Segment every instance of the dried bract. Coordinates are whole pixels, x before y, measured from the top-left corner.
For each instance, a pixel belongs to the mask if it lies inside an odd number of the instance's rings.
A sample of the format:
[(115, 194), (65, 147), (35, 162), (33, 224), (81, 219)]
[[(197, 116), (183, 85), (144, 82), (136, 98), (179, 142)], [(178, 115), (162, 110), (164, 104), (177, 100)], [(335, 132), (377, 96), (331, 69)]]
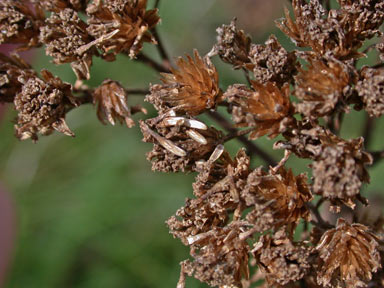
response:
[(41, 32), (40, 37), (42, 42), (46, 44), (46, 53), (53, 57), (53, 61), (57, 64), (70, 63), (73, 70), (77, 76), (78, 79), (90, 79), (90, 72), (89, 70), (92, 63), (92, 56), (96, 53), (96, 49), (87, 46), (92, 40), (91, 36), (86, 32), (87, 24), (80, 19), (76, 11), (68, 8), (56, 13), (52, 13), (50, 17), (47, 20), (45, 26), (41, 28)]
[(38, 46), (40, 45), (39, 38), (39, 27), (43, 24), (45, 17), (43, 12), (38, 4), (32, 5), (29, 1), (11, 0), (2, 0), (0, 3), (0, 44), (10, 43), (22, 45), (21, 49), (27, 49)]
[(73, 132), (69, 129), (64, 119), (68, 108), (69, 107), (77, 106), (77, 102), (71, 93), (71, 85), (64, 83), (59, 79), (46, 70), (42, 70), (43, 80), (36, 77), (23, 78), (19, 77), (19, 79), (23, 84), (21, 92), (16, 95), (14, 100), (15, 108), (18, 112), (17, 125), (15, 125), (16, 135), (19, 139), (24, 140), (30, 138), (35, 141), (38, 139), (37, 134), (47, 135), (56, 130), (69, 136), (74, 136)]
[(147, 96), (146, 100), (152, 103), (159, 112), (163, 113), (173, 108), (178, 113), (190, 115), (196, 115), (201, 113), (207, 109), (213, 108), (220, 100), (221, 92), (219, 88), (218, 78), (218, 74), (215, 67), (207, 57), (202, 59), (196, 50), (194, 52), (194, 59), (187, 54), (187, 61), (180, 57), (176, 63), (179, 69), (171, 69), (172, 73), (163, 73), (161, 80), (163, 84), (152, 85), (150, 89), (151, 94)]
[(297, 223), (302, 219), (309, 220), (310, 215), (306, 203), (312, 200), (312, 195), (307, 184), (307, 177), (304, 173), (295, 177), (291, 170), (287, 170), (282, 166), (277, 172), (271, 171), (268, 174), (259, 168), (250, 173), (247, 180), (247, 184), (241, 193), (242, 198), (248, 207), (255, 207), (246, 216), (247, 220), (254, 225), (257, 232), (262, 232), (273, 227), (277, 228), (287, 224), (290, 229), (294, 229)]
[(230, 25), (223, 25), (216, 30), (218, 35), (217, 38), (217, 44), (213, 47), (213, 51), (210, 53), (211, 55), (218, 54), (223, 61), (232, 65), (237, 69), (241, 68), (245, 64), (250, 62), (248, 58), (251, 45), (251, 38), (245, 34), (243, 30), (237, 29), (236, 24), (236, 19), (231, 21)]
[(380, 255), (378, 250), (379, 246), (377, 237), (369, 231), (368, 227), (360, 224), (348, 224), (343, 218), (338, 218), (337, 227), (326, 232), (322, 237), (319, 244), (316, 248), (319, 253), (320, 267), (317, 279), (318, 283), (326, 287), (350, 287), (354, 288), (361, 287), (367, 287), (366, 282), (372, 278), (372, 273), (376, 272), (381, 267), (380, 262)]
[(299, 243), (293, 243), (288, 237), (284, 231), (280, 230), (272, 237), (269, 235), (263, 235), (254, 246), (253, 252), (257, 261), (258, 266), (265, 275), (266, 273), (266, 279), (269, 286), (267, 287), (276, 287), (273, 285), (285, 285), (301, 279), (305, 276), (311, 266), (309, 260), (309, 256), (312, 250)]
[(127, 53), (131, 58), (135, 58), (142, 48), (144, 42), (156, 44), (154, 37), (150, 32), (150, 29), (154, 28), (160, 19), (157, 13), (157, 9), (146, 10), (147, 0), (111, 0), (109, 1), (95, 0), (87, 7), (87, 13), (89, 16), (88, 22), (89, 26), (87, 30), (95, 39), (94, 44), (103, 51), (103, 56), (108, 60), (114, 60), (116, 54), (121, 53)]
[(26, 78), (32, 77), (36, 76), (36, 74), (27, 63), (16, 54), (8, 57), (0, 53), (0, 102), (13, 102), (15, 95), (20, 92), (22, 87), (22, 83), (18, 79), (19, 77)]
[(284, 131), (289, 123), (294, 120), (290, 117), (293, 112), (289, 97), (289, 86), (288, 84), (280, 89), (273, 83), (268, 81), (265, 85), (252, 81), (253, 90), (251, 90), (244, 85), (237, 84), (229, 87), (227, 91), (224, 93), (224, 97), (233, 105), (232, 110), (232, 117), (235, 123), (240, 127), (255, 127), (255, 131), (250, 134), (249, 139), (255, 139), (268, 134), (269, 138), (274, 138), (280, 133)]
[(145, 122), (141, 121), (140, 126), (144, 137), (143, 142), (154, 143), (153, 150), (147, 154), (148, 160), (152, 161), (152, 169), (158, 171), (170, 172), (183, 171), (191, 171), (195, 165), (195, 162), (199, 160), (208, 160), (215, 148), (220, 142), (222, 135), (219, 131), (213, 128), (199, 129), (188, 128), (191, 118), (184, 118), (169, 126), (168, 119), (173, 117), (167, 117), (163, 114), (156, 118), (146, 120)]
[(307, 117), (313, 119), (333, 113), (335, 109), (346, 109), (346, 102), (352, 91), (351, 85), (355, 82), (355, 77), (353, 68), (334, 59), (315, 59), (310, 59), (310, 64), (307, 71), (301, 68), (299, 69), (300, 73), (295, 77), (296, 83), (295, 96), (301, 101), (295, 105), (298, 111)]
[(381, 61), (384, 61), (384, 42), (383, 42), (381, 43), (380, 43), (376, 45), (376, 49), (378, 50), (380, 57)]
[(368, 114), (372, 117), (380, 117), (384, 112), (384, 69), (376, 69), (365, 67), (360, 71), (361, 79), (356, 86), (356, 90), (364, 103), (364, 107)]
[(126, 124), (128, 128), (134, 127), (134, 122), (131, 117), (131, 110), (127, 104), (127, 98), (128, 96), (125, 90), (118, 82), (107, 79), (94, 91), (93, 95), (93, 100), (94, 104), (98, 104), (97, 111), (97, 115), (99, 120), (105, 125), (107, 120), (114, 126), (116, 121)]
[(293, 76), (297, 73), (297, 69), (299, 66), (295, 52), (287, 52), (280, 44), (275, 36), (271, 35), (264, 45), (259, 45), (253, 44), (250, 49), (249, 56), (250, 63), (246, 65), (247, 69), (253, 72), (256, 81), (260, 83), (265, 83), (271, 81), (276, 83), (280, 87), (288, 82), (292, 82)]
[(355, 206), (354, 200), (356, 199), (364, 201), (360, 195), (360, 189), (363, 183), (369, 183), (369, 175), (366, 166), (372, 164), (372, 156), (363, 150), (363, 139), (359, 138), (346, 141), (330, 134), (328, 139), (322, 139), (323, 144), (321, 152), (317, 159), (313, 162), (312, 167), (314, 179), (313, 186), (314, 192), (321, 195), (325, 199), (331, 200), (331, 210), (335, 211), (339, 211), (339, 207), (342, 203), (352, 208)]

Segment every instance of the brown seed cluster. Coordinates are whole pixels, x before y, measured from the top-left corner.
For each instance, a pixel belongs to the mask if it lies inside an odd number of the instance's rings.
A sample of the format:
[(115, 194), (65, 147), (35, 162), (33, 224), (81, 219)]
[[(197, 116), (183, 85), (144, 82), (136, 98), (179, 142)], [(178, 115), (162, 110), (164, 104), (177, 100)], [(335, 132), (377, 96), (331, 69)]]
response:
[(13, 0), (4, 0), (0, 2), (0, 44), (10, 43), (21, 45), (21, 49), (27, 49), (38, 46), (40, 45), (39, 38), (39, 29), (42, 25), (45, 17), (43, 11), (38, 4), (32, 5), (29, 1)]
[(48, 135), (56, 130), (69, 136), (74, 136), (73, 132), (69, 129), (64, 119), (68, 106), (78, 106), (76, 100), (71, 93), (71, 85), (64, 83), (59, 79), (46, 70), (41, 71), (43, 79), (35, 77), (22, 78), (18, 80), (23, 84), (21, 91), (15, 97), (14, 101), (15, 107), (18, 112), (17, 125), (15, 126), (16, 132), (16, 136), (22, 140), (30, 138), (35, 141), (38, 139), (37, 134)]

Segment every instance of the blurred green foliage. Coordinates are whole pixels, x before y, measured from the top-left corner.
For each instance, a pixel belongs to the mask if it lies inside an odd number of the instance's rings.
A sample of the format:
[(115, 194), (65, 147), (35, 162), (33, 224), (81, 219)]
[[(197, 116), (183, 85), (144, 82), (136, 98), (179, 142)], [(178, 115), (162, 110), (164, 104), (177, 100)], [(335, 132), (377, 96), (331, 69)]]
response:
[[(69, 126), (76, 132), (76, 139), (57, 134), (42, 138), (35, 145), (29, 141), (19, 142), (13, 136), (12, 120), (15, 116), (15, 111), (9, 111), (0, 126), (0, 179), (12, 194), (17, 212), (17, 233), (14, 259), (6, 287), (36, 288), (51, 287), (79, 287), (83, 288), (118, 287), (175, 287), (179, 273), (179, 262), (188, 257), (188, 249), (169, 234), (164, 221), (183, 205), (185, 197), (192, 197), (191, 186), (194, 175), (152, 173), (145, 155), (152, 146), (141, 141), (141, 134), (137, 126), (131, 129), (121, 126), (104, 126), (97, 121), (94, 108), (90, 105), (73, 110), (67, 117)], [(195, 47), (203, 54), (207, 53), (215, 41), (215, 27), (230, 21), (233, 16), (238, 16), (240, 24), (242, 17), (252, 17), (252, 15), (234, 15), (219, 0), (171, 1), (163, 0), (160, 7), (160, 14), (163, 19), (159, 31), (170, 54), (174, 56), (190, 53)], [(158, 81), (158, 75), (147, 67), (123, 57), (118, 57), (118, 62), (108, 63), (95, 59), (88, 85), (97, 86), (106, 78), (118, 80), (128, 87), (139, 88)], [(66, 81), (74, 83), (75, 77), (68, 65), (56, 66), (40, 51), (34, 63), (36, 70), (46, 68)], [(342, 133), (345, 138), (358, 137), (362, 132), (364, 113), (352, 112), (346, 117)], [(222, 88), (237, 82), (244, 82), (243, 75), (216, 61), (220, 74)], [(262, 43), (271, 32), (275, 33), (285, 47), (292, 48), (292, 44), (270, 23), (271, 31), (260, 31), (260, 35), (252, 35), (255, 43)], [(372, 183), (368, 190), (381, 191), (384, 180), (381, 176), (384, 167), (382, 163), (372, 170)], [(292, 158), (287, 164), (297, 173), (308, 170), (308, 162)], [(276, 157), (282, 156), (282, 151), (272, 151), (272, 142), (263, 138), (257, 142)], [(371, 149), (382, 149), (382, 136), (378, 131), (374, 136)], [(234, 141), (226, 146), (233, 154), (241, 146)], [(190, 278), (187, 283), (189, 288), (206, 286)], [(131, 96), (131, 104), (142, 103), (142, 96)], [(144, 51), (154, 57), (158, 57), (153, 47), (146, 47)], [(256, 156), (251, 165), (256, 166), (263, 164)], [(375, 55), (370, 55), (362, 64), (373, 62)], [(149, 111), (148, 117), (155, 115), (153, 109), (144, 104)], [(382, 132), (384, 123), (380, 121), (376, 130)], [(210, 123), (206, 117), (201, 118)]]

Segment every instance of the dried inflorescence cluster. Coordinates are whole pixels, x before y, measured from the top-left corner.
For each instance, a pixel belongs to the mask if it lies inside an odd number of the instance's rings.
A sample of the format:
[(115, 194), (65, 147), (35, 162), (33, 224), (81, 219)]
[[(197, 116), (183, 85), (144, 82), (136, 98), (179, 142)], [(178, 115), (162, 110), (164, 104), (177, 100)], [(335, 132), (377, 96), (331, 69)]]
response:
[[(145, 100), (154, 106), (158, 115), (140, 122), (144, 142), (151, 143), (154, 148), (146, 155), (155, 171), (196, 173), (192, 196), (167, 222), (172, 235), (190, 248), (190, 259), (181, 262), (181, 274), (177, 288), (184, 288), (187, 274), (214, 287), (248, 288), (264, 278), (263, 287), (354, 287), (383, 287), (384, 275), (381, 269), (384, 261), (383, 216), (370, 219), (362, 217), (356, 208), (358, 200), (367, 206), (368, 202), (361, 194), (362, 186), (370, 181), (368, 170), (384, 153), (365, 151), (364, 141), (369, 141), (374, 118), (382, 116), (384, 109), (384, 71), (382, 62), (359, 68), (357, 60), (375, 47), (380, 60), (384, 60), (384, 44), (378, 43), (362, 50), (365, 40), (381, 35), (380, 28), (384, 20), (384, 2), (379, 0), (338, 0), (338, 9), (331, 9), (330, 1), (308, 0), (292, 0), (294, 19), (286, 12), (285, 18), (278, 20), (276, 25), (300, 48), (288, 52), (273, 34), (262, 44), (253, 43), (251, 37), (236, 26), (235, 20), (217, 29), (217, 41), (207, 55), (202, 56), (195, 49), (193, 55), (177, 58), (173, 67), (155, 29), (160, 20), (157, 9), (147, 9), (147, 0), (98, 0), (10, 1), (0, 2), (0, 24), (2, 32), (0, 43), (19, 43), (18, 50), (43, 46), (55, 64), (70, 64), (77, 77), (75, 85), (64, 82), (46, 70), (37, 73), (17, 55), (0, 56), (0, 102), (13, 102), (18, 114), (15, 127), (17, 138), (37, 141), (39, 135), (47, 135), (56, 130), (70, 136), (74, 135), (65, 121), (68, 112), (82, 104), (93, 103), (97, 108), (97, 116), (102, 123), (122, 123), (131, 128), (134, 124), (132, 114), (147, 111), (139, 106), (130, 107), (127, 103), (130, 93), (147, 94)], [(151, 85), (149, 91), (129, 90), (117, 81), (106, 79), (96, 88), (89, 87), (81, 81), (90, 78), (93, 58), (100, 57), (107, 61), (115, 61), (117, 54), (125, 54), (161, 72), (161, 83)], [(340, 133), (344, 114), (354, 110), (364, 110), (367, 115), (365, 138), (344, 139)], [(211, 58), (217, 55), (224, 62), (244, 73), (247, 83), (232, 83), (225, 88), (219, 81), (219, 73)], [(272, 147), (285, 150), (284, 158), (277, 162), (252, 141), (264, 136), (278, 139)], [(349, 223), (336, 213), (337, 223), (327, 222), (319, 209), (323, 202), (328, 202), (330, 212), (340, 213), (345, 206), (351, 210), (353, 223)], [(306, 173), (295, 173), (288, 166), (290, 155), (309, 160), (312, 178), (308, 180)], [(141, 51), (144, 43), (157, 44), (163, 62), (159, 64)], [(233, 157), (226, 149), (225, 143), (237, 138), (246, 146)], [(207, 114), (227, 131), (222, 131), (205, 123), (201, 114)], [(255, 167), (250, 154), (255, 154), (267, 163), (267, 167)], [(232, 122), (221, 114), (220, 105), (230, 114)], [(312, 204), (315, 194), (319, 200)]]

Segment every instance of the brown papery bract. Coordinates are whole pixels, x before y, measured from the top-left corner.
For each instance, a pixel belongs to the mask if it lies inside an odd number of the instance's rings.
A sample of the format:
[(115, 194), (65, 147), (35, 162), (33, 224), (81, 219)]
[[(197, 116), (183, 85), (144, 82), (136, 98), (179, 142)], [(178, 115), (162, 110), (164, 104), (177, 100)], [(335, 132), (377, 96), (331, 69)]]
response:
[(252, 80), (252, 90), (243, 85), (236, 85), (230, 86), (223, 96), (228, 100), (228, 102), (233, 104), (232, 109), (232, 117), (237, 126), (242, 127), (255, 127), (255, 131), (250, 134), (250, 139), (256, 139), (267, 134), (271, 139), (275, 137), (286, 129), (290, 123), (294, 121), (291, 117), (293, 111), (289, 96), (289, 85), (287, 84), (280, 89), (273, 82), (269, 82), (264, 85), (256, 82)]
[(344, 219), (339, 218), (336, 227), (326, 232), (322, 237), (317, 247), (319, 254), (320, 267), (317, 279), (318, 283), (326, 287), (350, 287), (354, 288), (361, 287), (367, 287), (366, 282), (372, 279), (372, 273), (377, 271), (381, 267), (380, 260), (380, 256), (378, 250), (378, 238), (369, 231), (368, 227), (361, 224), (348, 224)]
[(207, 110), (215, 107), (221, 99), (221, 90), (219, 89), (218, 74), (215, 67), (207, 57), (201, 58), (196, 49), (194, 52), (194, 58), (186, 54), (186, 60), (180, 57), (176, 63), (179, 69), (172, 69), (171, 73), (162, 73), (161, 84), (151, 85), (151, 94), (147, 96), (146, 100), (154, 105), (161, 114), (173, 108), (177, 113), (191, 115), (197, 115)]

